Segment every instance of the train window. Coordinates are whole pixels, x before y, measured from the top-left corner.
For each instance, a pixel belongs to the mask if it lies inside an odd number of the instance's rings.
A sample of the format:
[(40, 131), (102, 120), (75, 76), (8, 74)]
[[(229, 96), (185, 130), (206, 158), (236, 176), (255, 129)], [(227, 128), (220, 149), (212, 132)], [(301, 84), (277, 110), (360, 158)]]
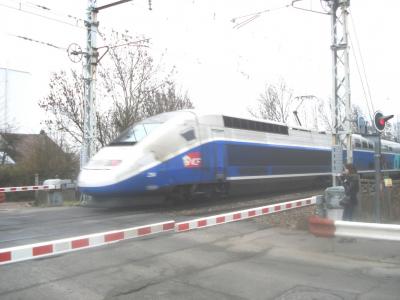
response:
[(382, 145), (382, 150), (384, 151), (388, 151), (388, 146), (386, 145)]
[(355, 144), (355, 148), (361, 148), (361, 143), (359, 139), (355, 139), (355, 143), (353, 144)]
[(238, 127), (244, 129), (248, 130), (249, 129), (248, 126), (249, 128), (248, 123), (248, 121), (244, 119), (239, 119), (240, 121), (240, 127)]
[(362, 141), (362, 148), (367, 149), (368, 149), (368, 143), (366, 141)]
[(261, 132), (266, 132), (289, 135), (288, 134), (288, 127), (283, 125), (273, 124), (250, 120), (231, 117), (223, 116), (224, 124), (225, 127), (239, 129), (249, 130)]
[(374, 149), (374, 145), (372, 143), (368, 143), (368, 149)]
[(257, 122), (249, 121), (248, 122), (249, 126), (249, 130), (253, 130), (256, 131), (257, 129), (256, 130), (257, 126)]
[(388, 149), (389, 152), (393, 152), (393, 148), (389, 146)]
[(190, 141), (195, 139), (196, 138), (195, 134), (194, 129), (191, 129), (186, 131), (182, 133), (181, 132), (181, 136), (187, 141)]

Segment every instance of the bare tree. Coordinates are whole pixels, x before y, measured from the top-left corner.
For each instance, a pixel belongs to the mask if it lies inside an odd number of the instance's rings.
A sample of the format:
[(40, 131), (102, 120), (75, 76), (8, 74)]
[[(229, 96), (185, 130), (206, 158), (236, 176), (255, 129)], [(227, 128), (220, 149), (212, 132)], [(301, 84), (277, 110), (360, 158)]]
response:
[(39, 106), (48, 113), (49, 117), (44, 123), (52, 131), (54, 130), (64, 132), (76, 143), (81, 143), (83, 136), (83, 78), (75, 70), (71, 70), (70, 74), (68, 74), (64, 71), (52, 74), (49, 85), (49, 94), (39, 102)]
[(171, 81), (167, 81), (160, 89), (148, 91), (145, 96), (142, 114), (148, 116), (158, 114), (163, 112), (194, 108), (186, 92), (184, 95), (177, 93), (175, 83)]
[(278, 85), (266, 84), (264, 92), (259, 95), (258, 104), (256, 108), (249, 108), (248, 110), (251, 115), (258, 118), (262, 118), (274, 121), (280, 122), (287, 123), (291, 112), (291, 108), (294, 100), (293, 92), (286, 84), (282, 79)]
[[(101, 62), (98, 69), (98, 86), (96, 103), (97, 109), (97, 137), (99, 146), (104, 146), (126, 127), (156, 113), (185, 108), (192, 108), (193, 105), (186, 94), (182, 96), (176, 90), (172, 77), (174, 73), (174, 67), (165, 75), (160, 70), (160, 66), (156, 66), (146, 47), (137, 47), (129, 44), (134, 42), (129, 37), (113, 34), (108, 41), (105, 37), (105, 42), (109, 44), (109, 53)], [(40, 106), (48, 113), (49, 117), (46, 121), (49, 130), (55, 129), (65, 133), (78, 147), (82, 143), (83, 131), (83, 78), (73, 70), (69, 76), (64, 70), (53, 75), (50, 82), (50, 94), (40, 102)]]

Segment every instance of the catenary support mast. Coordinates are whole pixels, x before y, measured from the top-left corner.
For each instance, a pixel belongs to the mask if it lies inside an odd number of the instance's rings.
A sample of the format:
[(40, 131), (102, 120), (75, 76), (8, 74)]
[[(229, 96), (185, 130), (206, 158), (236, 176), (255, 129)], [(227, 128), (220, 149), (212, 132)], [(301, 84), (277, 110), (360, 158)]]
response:
[(87, 41), (85, 57), (84, 74), (84, 116), (83, 125), (84, 129), (83, 138), (83, 142), (81, 154), (81, 167), (86, 164), (95, 151), (96, 131), (97, 124), (96, 123), (96, 111), (95, 107), (96, 95), (96, 71), (98, 56), (96, 41), (98, 26), (97, 17), (96, 0), (88, 0), (87, 20), (85, 24), (87, 29)]
[[(340, 135), (344, 133), (346, 136), (347, 162), (352, 164), (353, 160), (352, 129), (350, 86), (349, 57), (348, 36), (347, 22), (348, 12), (348, 8), (350, 4), (350, 0), (325, 0), (330, 8), (331, 19), (332, 41), (331, 49), (332, 53), (332, 110), (333, 132), (333, 145), (341, 145)], [(341, 119), (341, 107), (344, 107), (345, 114), (344, 119)], [(333, 174), (333, 185), (336, 185), (336, 174)]]
[[(87, 19), (85, 23), (87, 30), (87, 43), (85, 55), (84, 76), (84, 120), (83, 124), (84, 130), (82, 147), (81, 152), (81, 168), (87, 163), (96, 150), (96, 136), (97, 124), (95, 103), (96, 101), (96, 71), (99, 60), (99, 55), (96, 41), (98, 30), (97, 14), (101, 10), (132, 1), (133, 0), (121, 0), (97, 7), (96, 4), (97, 0), (88, 0)], [(149, 9), (151, 9), (151, 0), (149, 0)]]

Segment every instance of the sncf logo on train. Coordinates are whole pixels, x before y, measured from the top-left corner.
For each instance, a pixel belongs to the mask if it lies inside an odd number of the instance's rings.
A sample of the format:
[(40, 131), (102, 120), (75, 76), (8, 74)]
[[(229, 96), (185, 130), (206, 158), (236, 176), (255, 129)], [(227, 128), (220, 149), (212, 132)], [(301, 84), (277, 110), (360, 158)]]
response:
[(189, 153), (182, 158), (183, 162), (185, 168), (197, 168), (201, 167), (202, 158), (201, 157), (201, 153), (199, 152), (192, 152), (190, 153)]

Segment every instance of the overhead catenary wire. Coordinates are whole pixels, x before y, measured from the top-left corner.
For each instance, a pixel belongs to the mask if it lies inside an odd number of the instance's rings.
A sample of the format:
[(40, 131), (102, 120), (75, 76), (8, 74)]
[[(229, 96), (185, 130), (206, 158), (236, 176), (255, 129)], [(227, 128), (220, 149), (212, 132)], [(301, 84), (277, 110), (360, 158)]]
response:
[(355, 40), (357, 47), (358, 52), (360, 56), (361, 62), (362, 67), (365, 80), (369, 97), (369, 100), (373, 111), (375, 111), (373, 103), (371, 91), (367, 76), (366, 70), (365, 66), (361, 49), (357, 33), (354, 21), (354, 19), (352, 16), (352, 14), (350, 14), (350, 19), (352, 23), (352, 27), (354, 32)]
[(36, 43), (50, 47), (60, 50), (67, 50), (67, 48), (61, 47), (48, 42), (46, 42), (34, 39), (30, 37), (20, 35), (8, 34), (8, 35), (21, 39), (31, 42)]
[[(77, 17), (67, 13), (63, 13), (59, 11), (53, 9), (53, 8), (32, 2), (18, 1), (18, 7), (9, 5), (0, 2), (0, 6), (10, 9), (18, 11), (22, 13), (33, 15), (38, 17), (63, 24), (83, 30), (87, 30), (84, 19)], [(134, 38), (127, 33), (122, 33), (115, 29), (110, 27), (100, 26), (103, 28), (120, 34), (127, 37)], [(47, 14), (51, 14), (54, 16), (49, 16), (23, 8), (23, 5), (35, 9), (39, 9)], [(65, 20), (59, 18), (72, 19), (70, 20), (74, 22), (69, 22)]]
[(46, 16), (45, 15), (30, 11), (22, 8), (22, 1), (18, 7), (11, 6), (3, 3), (0, 3), (0, 6), (3, 7), (14, 10), (24, 13), (36, 16), (42, 18), (52, 21), (78, 28), (82, 29), (86, 29), (83, 25), (81, 26), (77, 24), (73, 24), (63, 20), (61, 20), (57, 18)]
[[(371, 111), (370, 106), (368, 99), (368, 96), (365, 89), (364, 82), (359, 66), (358, 61), (356, 55), (354, 51), (351, 51), (353, 55), (356, 65), (356, 67), (359, 77), (365, 99), (369, 115), (370, 118), (372, 123), (371, 124), (373, 123), (373, 119)], [(354, 49), (353, 44), (351, 38), (349, 38), (350, 44), (353, 49)], [(372, 109), (373, 111), (373, 108)]]
[(273, 8), (266, 9), (248, 14), (236, 17), (231, 19), (231, 22), (235, 23), (240, 20), (243, 20), (233, 26), (234, 29), (239, 29), (253, 21), (259, 17), (263, 14), (268, 13), (275, 11), (280, 10), (291, 7), (291, 3), (288, 3), (288, 4), (281, 6)]
[[(309, 9), (300, 7), (294, 5), (295, 3), (305, 1), (303, 0), (293, 0), (291, 3), (291, 7), (295, 9), (304, 11), (309, 12), (320, 14), (327, 15), (331, 14), (325, 10), (323, 12), (314, 10), (313, 9)], [(321, 1), (321, 5), (322, 7), (322, 3)]]
[(35, 8), (39, 8), (39, 9), (53, 13), (55, 15), (62, 17), (66, 17), (72, 19), (77, 22), (81, 22), (84, 23), (85, 21), (84, 19), (77, 17), (67, 13), (63, 13), (55, 10), (49, 7), (39, 4), (32, 2), (24, 2), (28, 5)]
[(125, 43), (121, 44), (112, 45), (110, 46), (106, 46), (111, 49), (112, 49), (124, 46), (134, 45), (144, 47), (149, 47), (146, 45), (140, 45), (140, 43), (148, 43), (150, 40), (150, 38), (145, 38), (147, 39), (138, 40)]

